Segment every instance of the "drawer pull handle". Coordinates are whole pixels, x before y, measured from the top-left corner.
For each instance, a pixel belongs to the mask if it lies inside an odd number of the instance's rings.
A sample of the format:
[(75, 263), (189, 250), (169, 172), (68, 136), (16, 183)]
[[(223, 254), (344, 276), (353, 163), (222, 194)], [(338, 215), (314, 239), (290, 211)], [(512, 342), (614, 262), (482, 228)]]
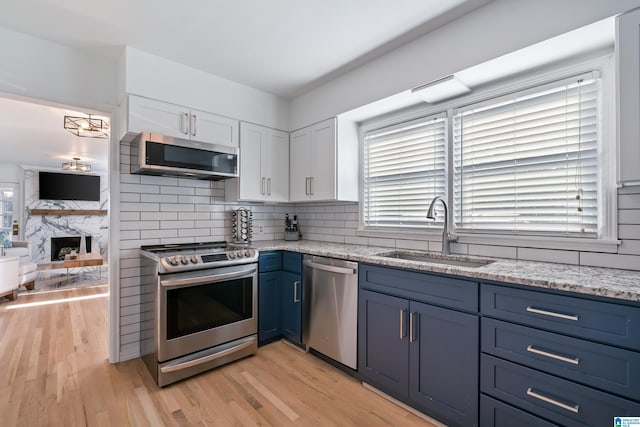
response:
[(578, 321), (580, 316), (576, 315), (571, 315), (560, 313), (544, 310), (528, 306), (526, 309), (527, 312), (544, 315), (552, 317), (561, 318), (567, 320)]
[(579, 405), (575, 404), (572, 406), (558, 401), (538, 393), (531, 388), (528, 388), (526, 392), (527, 395), (553, 405), (569, 411), (577, 414), (579, 411)]
[(550, 358), (577, 365), (581, 362), (579, 358), (571, 358), (552, 353), (542, 350), (538, 349), (531, 345), (529, 345), (526, 350), (529, 352)]

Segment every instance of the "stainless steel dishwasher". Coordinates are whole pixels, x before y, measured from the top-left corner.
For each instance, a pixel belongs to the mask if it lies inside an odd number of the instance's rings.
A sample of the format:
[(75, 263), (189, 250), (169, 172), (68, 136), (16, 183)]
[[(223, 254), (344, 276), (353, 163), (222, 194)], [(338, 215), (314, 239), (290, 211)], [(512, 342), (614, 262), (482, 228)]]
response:
[(309, 347), (353, 369), (357, 368), (357, 320), (358, 286), (357, 278), (358, 264), (354, 262), (315, 256), (305, 255), (303, 259), (304, 283), (303, 298), (303, 342)]

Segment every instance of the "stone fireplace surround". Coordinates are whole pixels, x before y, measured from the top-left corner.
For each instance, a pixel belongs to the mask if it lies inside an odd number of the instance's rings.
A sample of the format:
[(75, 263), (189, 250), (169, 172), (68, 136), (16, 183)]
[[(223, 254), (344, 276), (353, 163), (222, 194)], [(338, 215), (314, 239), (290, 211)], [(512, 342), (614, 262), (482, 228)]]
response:
[(79, 215), (32, 214), (32, 210), (37, 209), (66, 210), (106, 210), (108, 206), (108, 181), (105, 176), (101, 176), (101, 198), (100, 202), (51, 200), (39, 200), (39, 187), (38, 170), (25, 169), (24, 200), (24, 239), (30, 243), (32, 263), (50, 263), (52, 259), (51, 248), (51, 238), (64, 237), (77, 237), (78, 241), (80, 235), (91, 236), (91, 250), (87, 242), (87, 252), (100, 253), (106, 260), (108, 251), (108, 216), (91, 214)]

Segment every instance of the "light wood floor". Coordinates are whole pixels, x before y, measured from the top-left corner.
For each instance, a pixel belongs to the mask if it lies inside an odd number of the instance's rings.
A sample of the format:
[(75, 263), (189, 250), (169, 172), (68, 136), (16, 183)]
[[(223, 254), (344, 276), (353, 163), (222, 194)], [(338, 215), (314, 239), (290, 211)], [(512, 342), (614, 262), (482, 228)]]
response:
[[(140, 359), (112, 365), (107, 361), (107, 286), (99, 286), (44, 294), (22, 295), (15, 302), (0, 302), (0, 426), (218, 426), (351, 426), (432, 426), (428, 422), (365, 389), (360, 383), (316, 358), (280, 342), (261, 347), (256, 355), (161, 389), (155, 385)], [(26, 307), (20, 305), (45, 301), (52, 304)], [(89, 298), (77, 301), (58, 301), (77, 297)]]

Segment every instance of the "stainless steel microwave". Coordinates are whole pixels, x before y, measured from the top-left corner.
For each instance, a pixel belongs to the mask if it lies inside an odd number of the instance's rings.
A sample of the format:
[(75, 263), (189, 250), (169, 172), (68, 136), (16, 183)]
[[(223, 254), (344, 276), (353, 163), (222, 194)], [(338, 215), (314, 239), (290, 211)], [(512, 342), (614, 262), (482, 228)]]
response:
[(238, 148), (223, 145), (206, 143), (145, 132), (142, 132), (134, 138), (131, 144), (131, 173), (166, 176), (176, 176), (200, 179), (219, 180), (238, 177)]

